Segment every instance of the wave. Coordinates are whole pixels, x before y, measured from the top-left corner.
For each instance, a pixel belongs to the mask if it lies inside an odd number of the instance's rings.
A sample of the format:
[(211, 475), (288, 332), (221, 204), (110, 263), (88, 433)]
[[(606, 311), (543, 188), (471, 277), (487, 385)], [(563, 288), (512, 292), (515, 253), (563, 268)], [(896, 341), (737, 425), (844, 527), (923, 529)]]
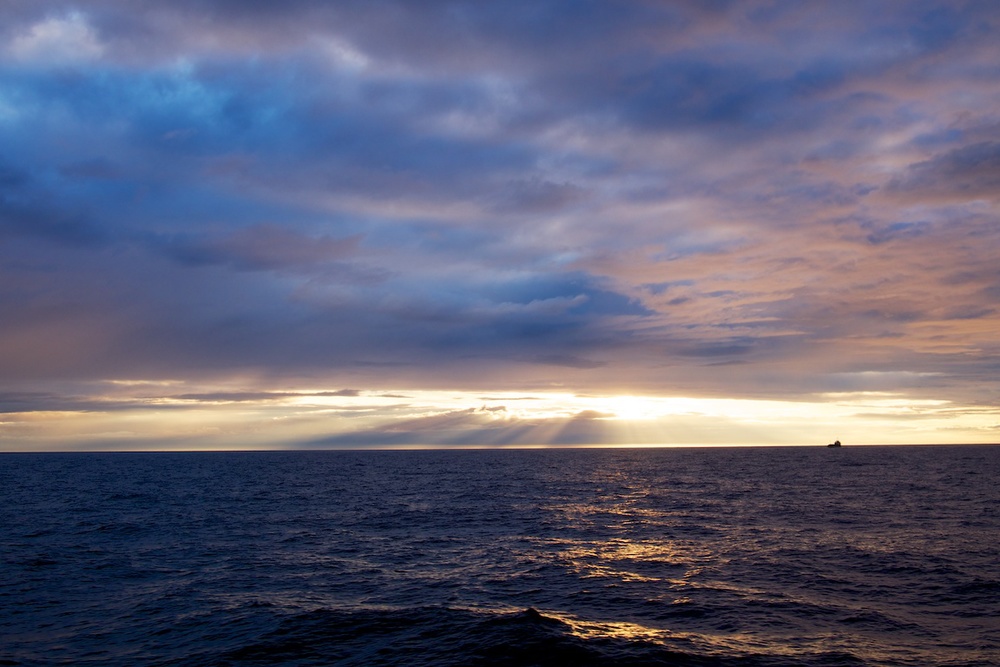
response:
[[(232, 456), (80, 457), (73, 467), (56, 457), (18, 458), (0, 494), (0, 665), (218, 665), (681, 665), (757, 666), (880, 665), (996, 666), (1000, 552), (996, 540), (1000, 448), (979, 448), (973, 462), (959, 463), (963, 450), (873, 449), (848, 452), (869, 465), (842, 474), (805, 452), (683, 451), (441, 453), (384, 456), (380, 453), (278, 453)], [(912, 492), (913, 480), (937, 480), (933, 491)], [(969, 479), (967, 468), (990, 473)]]
[[(589, 631), (582, 633), (573, 623), (528, 608), (518, 612), (491, 612), (443, 607), (415, 607), (400, 609), (341, 610), (324, 608), (292, 614), (270, 629), (243, 636), (239, 646), (201, 651), (161, 664), (165, 666), (196, 664), (223, 667), (274, 665), (408, 666), (577, 667), (632, 667), (649, 666), (696, 667), (789, 667), (813, 665), (865, 665), (864, 661), (850, 654), (833, 652), (798, 657), (743, 654), (694, 647), (690, 636), (676, 638), (676, 647), (650, 639), (613, 636), (614, 628), (601, 633), (598, 624), (587, 624)], [(237, 623), (244, 634), (248, 630), (245, 618)], [(225, 627), (217, 628), (217, 638), (226, 635)]]

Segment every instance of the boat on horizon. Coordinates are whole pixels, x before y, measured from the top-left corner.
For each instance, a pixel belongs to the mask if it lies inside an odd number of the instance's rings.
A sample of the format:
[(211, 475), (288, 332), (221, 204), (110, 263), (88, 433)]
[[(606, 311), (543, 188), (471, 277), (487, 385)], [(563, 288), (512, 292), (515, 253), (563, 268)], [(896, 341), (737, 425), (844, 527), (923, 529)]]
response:
[(834, 442), (827, 445), (825, 446), (830, 447), (842, 447), (842, 445), (840, 441), (839, 440), (835, 440)]

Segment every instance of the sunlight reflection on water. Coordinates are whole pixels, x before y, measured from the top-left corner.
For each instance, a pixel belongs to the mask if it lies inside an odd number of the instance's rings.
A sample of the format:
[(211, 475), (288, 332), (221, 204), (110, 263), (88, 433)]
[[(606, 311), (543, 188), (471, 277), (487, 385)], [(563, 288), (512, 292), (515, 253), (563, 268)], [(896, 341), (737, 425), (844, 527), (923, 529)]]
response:
[(591, 651), (607, 649), (595, 637), (624, 642), (616, 651), (663, 650), (764, 664), (783, 655), (804, 664), (987, 664), (1000, 648), (996, 625), (1000, 584), (1000, 489), (1000, 449), (976, 448), (693, 450), (378, 452), (25, 456), (5, 459), (0, 471), (0, 556), (10, 573), (0, 584), (10, 614), (0, 620), (0, 638), (26, 663), (52, 640), (35, 629), (57, 626), (67, 660), (112, 649), (117, 656), (170, 655), (181, 662), (212, 648), (210, 625), (228, 628), (227, 646), (247, 644), (246, 633), (309, 632), (304, 645), (375, 642), (374, 628), (415, 627), (414, 634), (450, 626), (458, 647), (472, 641), (461, 633), (523, 632), (527, 638), (576, 636)]

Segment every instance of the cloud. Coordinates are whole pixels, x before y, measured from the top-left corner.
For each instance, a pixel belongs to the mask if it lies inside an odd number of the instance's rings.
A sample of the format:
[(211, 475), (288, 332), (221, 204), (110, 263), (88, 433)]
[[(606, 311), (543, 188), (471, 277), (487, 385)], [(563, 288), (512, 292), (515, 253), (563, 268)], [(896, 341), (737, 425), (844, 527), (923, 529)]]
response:
[(125, 175), (122, 169), (106, 158), (99, 157), (80, 161), (60, 167), (60, 173), (65, 177), (76, 180), (109, 181), (121, 180)]
[(995, 201), (1000, 197), (1000, 142), (991, 141), (973, 144), (950, 150), (908, 167), (905, 173), (889, 182), (887, 191), (894, 194), (905, 195), (909, 200), (939, 202), (962, 202), (979, 199)]
[[(48, 392), (2, 392), (0, 396), (0, 413), (17, 413), (42, 409), (47, 410), (53, 410), (64, 409), (69, 402), (62, 398)], [(75, 402), (72, 407), (78, 407)]]
[(18, 237), (35, 239), (64, 246), (89, 247), (103, 245), (107, 239), (107, 232), (87, 212), (78, 210), (67, 210), (52, 202), (50, 194), (29, 170), (0, 166), (0, 237)]
[(552, 354), (538, 357), (533, 360), (537, 363), (581, 369), (593, 369), (600, 368), (608, 364), (605, 362), (591, 360), (571, 355), (559, 354)]
[(14, 37), (8, 44), (6, 50), (17, 60), (30, 63), (47, 65), (60, 64), (77, 64), (99, 58), (104, 52), (103, 45), (83, 14), (74, 11), (61, 16), (51, 16), (28, 27)]
[(567, 183), (554, 183), (550, 181), (544, 181), (536, 177), (530, 180), (518, 180), (508, 183), (501, 195), (497, 197), (493, 206), (500, 213), (534, 213), (555, 212), (584, 198), (585, 194), (580, 187)]
[(278, 401), (300, 395), (286, 392), (215, 392), (211, 393), (199, 393), (181, 394), (170, 397), (175, 400), (190, 401), (201, 403), (236, 403), (247, 402)]
[(262, 224), (238, 230), (222, 238), (210, 239), (155, 240), (170, 257), (184, 264), (195, 266), (216, 264), (227, 265), (240, 270), (310, 269), (318, 265), (328, 264), (350, 256), (356, 251), (360, 238), (356, 236), (343, 239), (334, 239), (329, 236), (313, 237), (300, 234), (275, 224)]
[(105, 244), (106, 235), (100, 226), (91, 221), (87, 216), (59, 211), (40, 203), (33, 203), (26, 206), (14, 204), (0, 204), (0, 235), (14, 237), (26, 237), (38, 239), (61, 245), (81, 247), (92, 247)]
[(616, 417), (615, 413), (597, 411), (595, 410), (586, 410), (576, 413), (573, 417), (574, 420), (584, 420), (607, 419)]
[(608, 439), (603, 414), (595, 411), (584, 411), (571, 416), (527, 419), (509, 415), (502, 406), (484, 407), (455, 410), (386, 424), (380, 427), (310, 440), (300, 444), (307, 447), (387, 447), (411, 445), (465, 447), (474, 446), (518, 446), (548, 444), (585, 444)]
[[(990, 3), (669, 2), (346, 3), (182, 0), (142, 8), (116, 1), (13, 0), (0, 13), (0, 372), (12, 393), (52, 393), (52, 383), (114, 377), (199, 379), (208, 389), (183, 393), (228, 396), (235, 407), (282, 395), (285, 386), (361, 386), (401, 395), (430, 386), (494, 395), (510, 388), (797, 397), (840, 385), (842, 374), (863, 371), (933, 373), (934, 385), (906, 387), (975, 403), (997, 387), (981, 373), (996, 353), (998, 143), (997, 79), (999, 11)], [(486, 428), (498, 442), (527, 442), (529, 424), (499, 424), (474, 413), (452, 416)], [(595, 424), (564, 439), (607, 436), (609, 424)]]
[(867, 238), (870, 243), (877, 245), (896, 240), (907, 239), (914, 239), (923, 236), (929, 232), (931, 228), (931, 224), (924, 222), (896, 222), (884, 226), (870, 233)]

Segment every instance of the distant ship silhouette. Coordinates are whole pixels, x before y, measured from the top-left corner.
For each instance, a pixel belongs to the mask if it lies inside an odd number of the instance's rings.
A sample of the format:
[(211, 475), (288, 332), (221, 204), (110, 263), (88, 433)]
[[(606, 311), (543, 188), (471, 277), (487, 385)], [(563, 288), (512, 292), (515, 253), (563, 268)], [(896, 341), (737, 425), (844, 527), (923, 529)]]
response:
[(832, 443), (827, 445), (827, 447), (840, 447), (842, 446), (841, 441), (837, 440)]

